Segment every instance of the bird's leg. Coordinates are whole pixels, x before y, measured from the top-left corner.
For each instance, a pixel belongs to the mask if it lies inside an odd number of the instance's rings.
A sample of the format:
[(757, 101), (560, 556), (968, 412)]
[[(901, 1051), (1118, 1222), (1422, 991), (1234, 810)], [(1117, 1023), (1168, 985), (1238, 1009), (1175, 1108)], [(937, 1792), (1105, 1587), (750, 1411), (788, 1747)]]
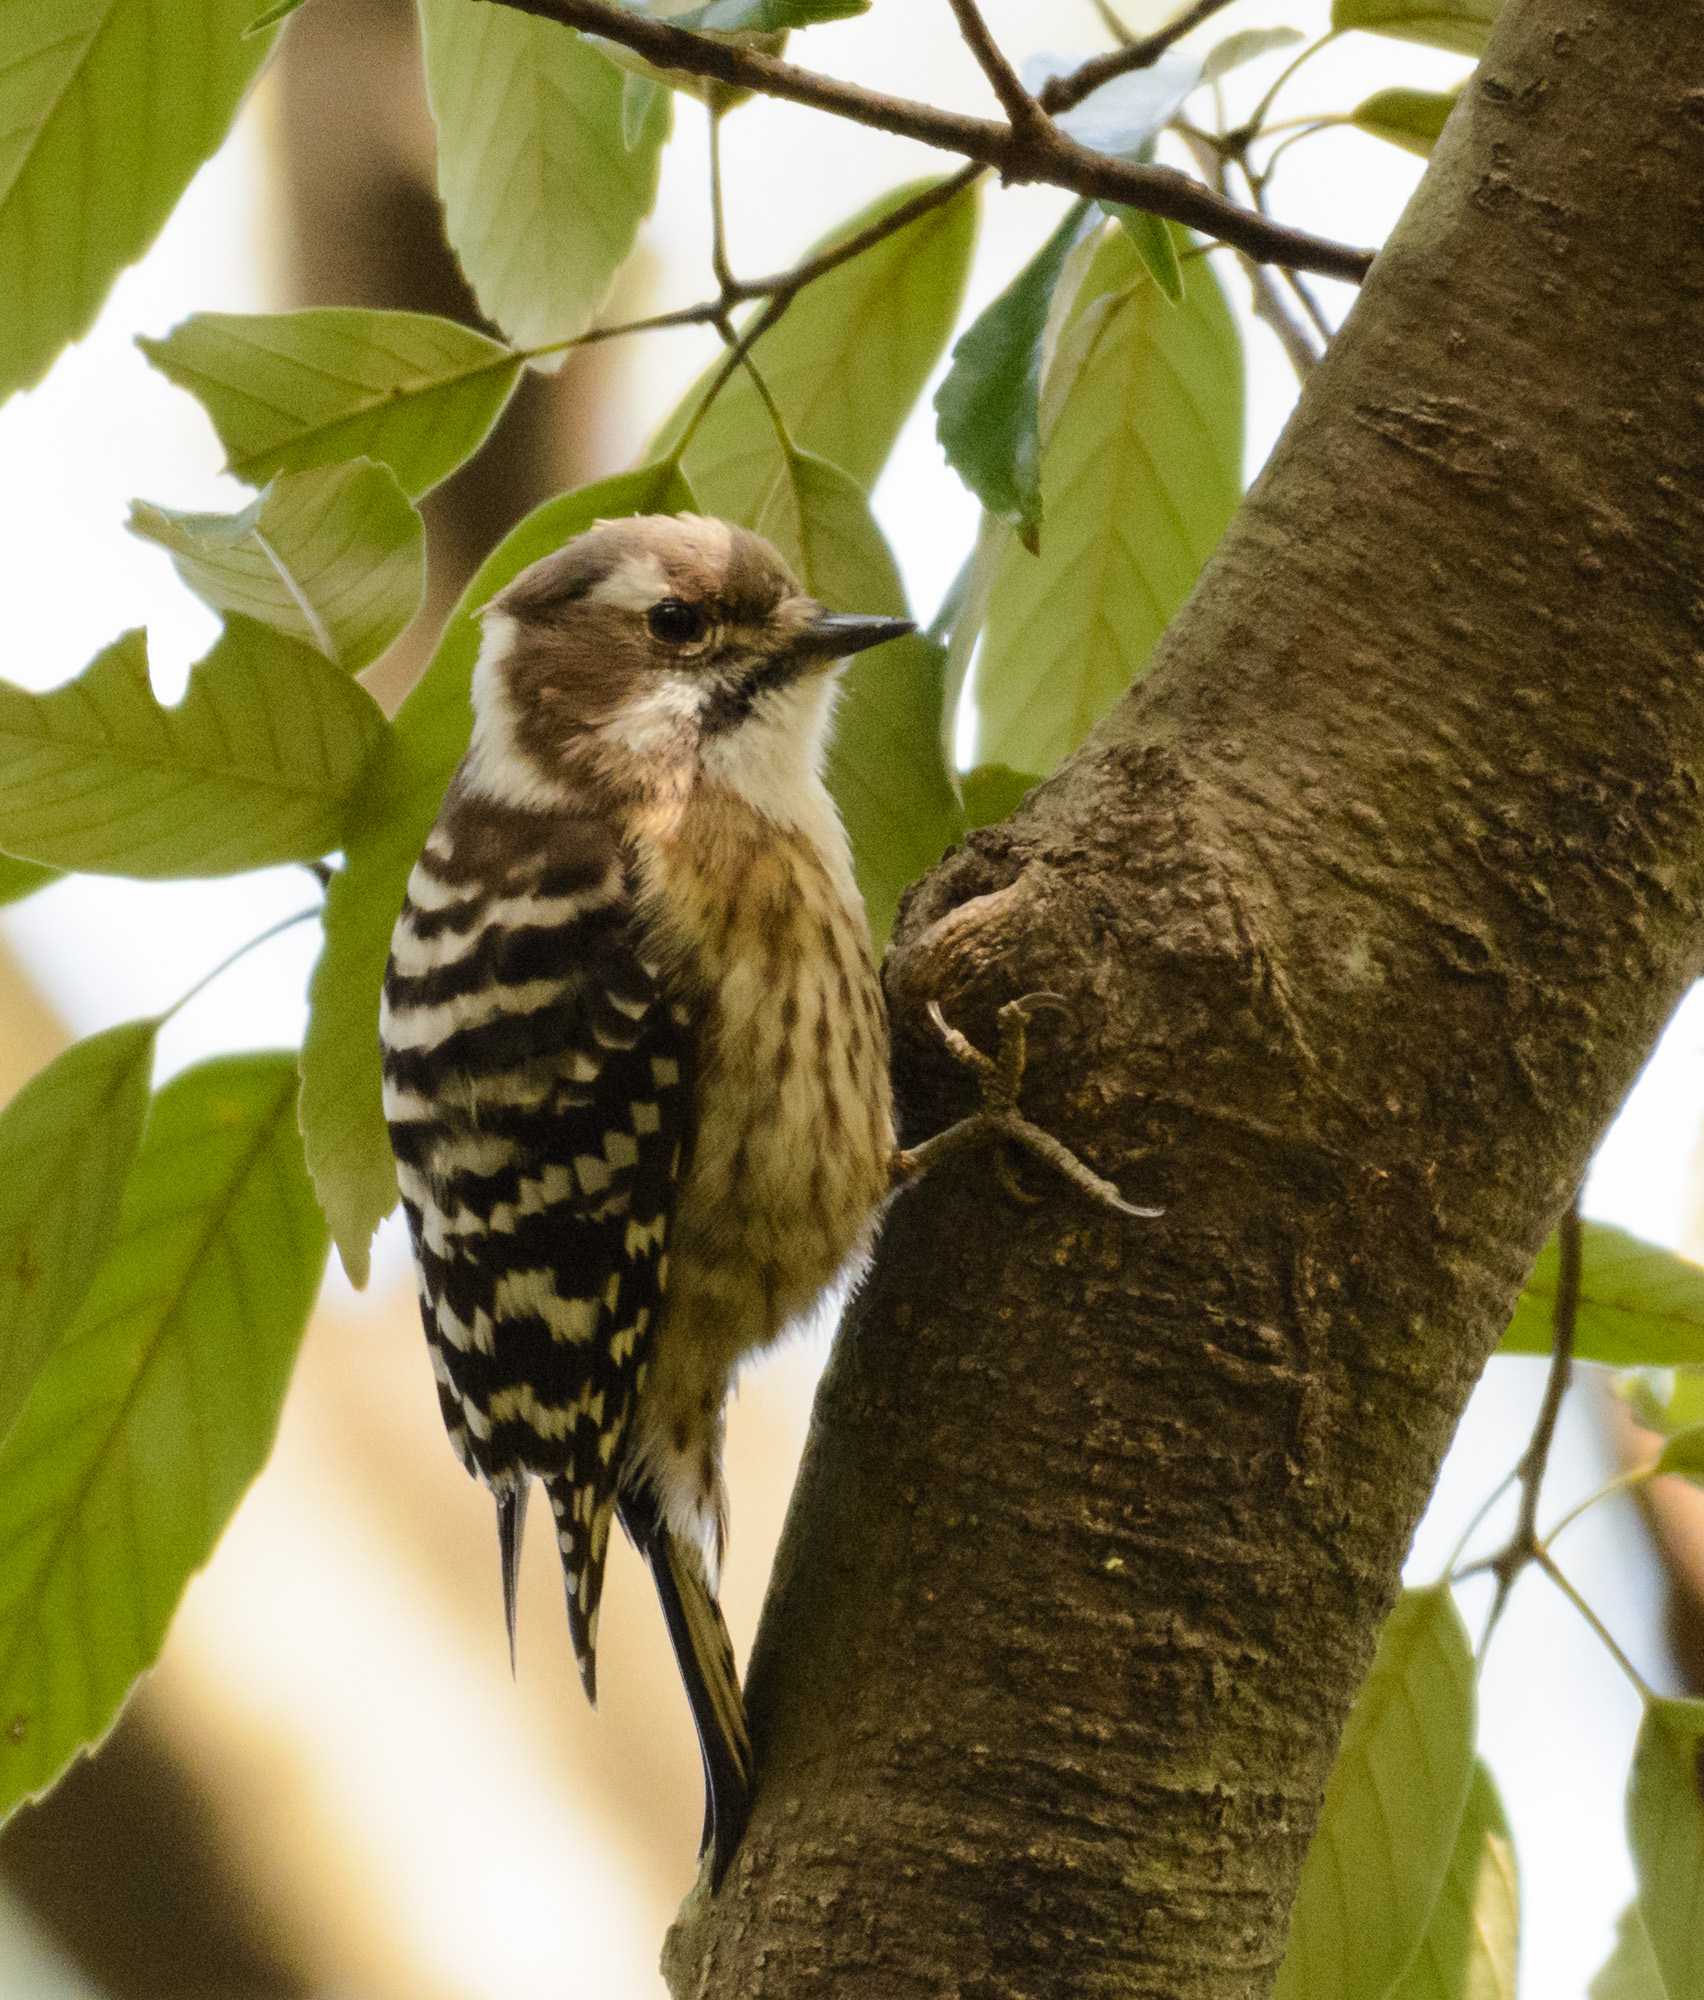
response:
[[(975, 1142), (992, 1138), (1017, 1144), (1069, 1181), (1091, 1200), (1127, 1216), (1145, 1219), (1159, 1216), (1164, 1210), (1130, 1204), (1111, 1183), (1095, 1173), (1055, 1136), (1033, 1123), (1020, 1110), (1019, 1095), (1027, 1061), (1027, 1025), (1036, 1010), (1070, 1011), (1060, 995), (1039, 991), (1005, 1003), (998, 1012), (999, 1040), (995, 1056), (987, 1055), (947, 1022), (937, 1002), (928, 1002), (928, 1014), (955, 1060), (975, 1074), (981, 1089), (982, 1108), (913, 1147), (896, 1150), (892, 1160), (895, 1186), (916, 1180), (946, 1157)], [(1041, 1198), (1021, 1188), (1003, 1151), (996, 1158), (1002, 1183), (1016, 1200), (1032, 1205)]]

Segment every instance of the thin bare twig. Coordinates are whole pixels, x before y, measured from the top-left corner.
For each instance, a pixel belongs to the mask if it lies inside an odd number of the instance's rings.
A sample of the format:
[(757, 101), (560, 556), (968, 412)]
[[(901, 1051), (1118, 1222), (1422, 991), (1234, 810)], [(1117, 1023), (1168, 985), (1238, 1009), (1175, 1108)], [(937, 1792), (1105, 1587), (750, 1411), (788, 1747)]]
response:
[[(1304, 309), (1324, 343), (1328, 345), (1335, 331), (1316, 296), (1299, 273), (1291, 267), (1281, 267), (1283, 278)], [(1264, 216), (1270, 213), (1267, 198), (1267, 176), (1253, 173), (1247, 155), (1247, 149), (1245, 141), (1236, 156), (1255, 208)], [(1221, 179), (1220, 192), (1227, 192)]]
[(984, 165), (974, 161), (947, 178), (926, 189), (836, 245), (786, 271), (736, 284), (733, 302), (797, 292), (937, 208), (950, 202), (988, 171)]
[(1137, 39), (1130, 31), (1107, 0), (1091, 0), (1091, 4), (1116, 43), (1121, 47), (1131, 47)]
[(722, 168), (721, 133), (722, 108), (712, 103), (708, 108), (709, 125), (708, 129), (712, 231), (712, 273), (720, 289), (721, 302), (725, 304), (731, 292), (738, 288), (728, 261)]
[(1015, 132), (1034, 134), (1045, 132), (1051, 121), (1026, 87), (992, 35), (975, 0), (948, 0), (965, 44), (976, 59)]
[(1496, 1579), (1496, 1591), (1481, 1645), (1488, 1641), (1503, 1613), (1516, 1580), (1534, 1562), (1561, 1581), (1537, 1532), (1537, 1512), (1564, 1396), (1571, 1379), (1582, 1269), (1582, 1228), (1578, 1190), (1559, 1224), (1559, 1267), (1553, 1314), (1553, 1349), (1551, 1366), (1532, 1435), (1515, 1471), (1522, 1493), (1516, 1525), (1507, 1546), (1487, 1564)]
[(1143, 38), (1131, 39), (1121, 27), (1113, 27), (1122, 42), (1119, 48), (1085, 62), (1067, 76), (1055, 78), (1038, 94), (1041, 109), (1054, 116), (1074, 107), (1103, 85), (1127, 73), (1153, 66), (1181, 38), (1229, 4), (1230, 0), (1197, 0), (1171, 22)]
[(1082, 146), (1050, 124), (1031, 132), (873, 91), (810, 71), (762, 53), (681, 30), (605, 0), (481, 0), (594, 34), (633, 50), (660, 67), (708, 77), (905, 136), (994, 168), (1007, 180), (1044, 182), (1099, 200), (1136, 207), (1228, 241), (1259, 262), (1276, 262), (1358, 283), (1370, 266), (1372, 253), (1280, 224), (1218, 196), (1194, 178), (1166, 167), (1129, 162)]
[[(643, 333), (694, 325), (718, 325), (735, 306), (757, 300), (790, 302), (801, 290), (953, 199), (988, 170), (974, 162), (908, 200), (838, 244), (787, 269), (745, 281), (731, 276), (717, 297), (639, 319), (596, 327), (559, 341), (543, 343), (521, 350), (526, 359)], [(507, 354), (495, 365), (507, 365)]]
[[(1251, 287), (1253, 313), (1274, 331), (1299, 381), (1305, 380), (1322, 357), (1307, 329), (1292, 311), (1272, 270), (1237, 250), (1238, 260)], [(1177, 128), (1203, 171), (1221, 193), (1227, 192), (1228, 158), (1211, 136), (1186, 127)]]

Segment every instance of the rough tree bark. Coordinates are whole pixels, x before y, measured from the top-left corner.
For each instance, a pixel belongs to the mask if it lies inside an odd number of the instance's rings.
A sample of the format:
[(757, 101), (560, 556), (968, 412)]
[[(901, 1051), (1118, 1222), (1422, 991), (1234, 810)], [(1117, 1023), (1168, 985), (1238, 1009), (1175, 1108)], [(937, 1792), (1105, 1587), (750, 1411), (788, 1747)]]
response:
[(1028, 1107), (1165, 1220), (1120, 1225), (1055, 1188), (1021, 1210), (974, 1157), (903, 1197), (829, 1369), (749, 1678), (762, 1781), (750, 1833), (720, 1896), (689, 1900), (664, 1955), (676, 1995), (1241, 2000), (1268, 1992), (1333, 1749), (1438, 1463), (1530, 1261), (1700, 958), (1704, 771), (1704, 10), (1666, 0), (1512, 0), (1424, 184), (1147, 682), (1019, 816), (948, 859), (913, 897), (887, 971), (908, 1124), (928, 1131), (964, 1103), (921, 1011), (928, 996), (987, 1046), (1002, 999), (1052, 987), (1075, 1015), (1038, 1035)]

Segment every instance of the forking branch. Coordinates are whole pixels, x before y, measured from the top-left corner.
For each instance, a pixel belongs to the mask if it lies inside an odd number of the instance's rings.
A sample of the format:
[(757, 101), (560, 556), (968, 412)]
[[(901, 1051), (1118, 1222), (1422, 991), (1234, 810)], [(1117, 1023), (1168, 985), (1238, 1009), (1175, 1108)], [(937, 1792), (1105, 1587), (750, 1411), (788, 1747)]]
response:
[[(1008, 182), (1043, 182), (1101, 201), (1131, 206), (1214, 236), (1256, 260), (1359, 283), (1371, 264), (1372, 252), (1287, 226), (1220, 196), (1194, 178), (1169, 167), (1134, 163), (1084, 147), (1043, 116), (1024, 129), (865, 89), (772, 57), (669, 25), (609, 0), (477, 0), (503, 6), (613, 41), (661, 68), (703, 77), (813, 108), (951, 152), (995, 170)], [(1044, 112), (1062, 108), (1088, 94), (1070, 95), (1082, 69), (1037, 101)], [(1127, 49), (1115, 52), (1114, 75), (1136, 65)], [(1095, 58), (1096, 83), (1105, 80), (1106, 58)]]

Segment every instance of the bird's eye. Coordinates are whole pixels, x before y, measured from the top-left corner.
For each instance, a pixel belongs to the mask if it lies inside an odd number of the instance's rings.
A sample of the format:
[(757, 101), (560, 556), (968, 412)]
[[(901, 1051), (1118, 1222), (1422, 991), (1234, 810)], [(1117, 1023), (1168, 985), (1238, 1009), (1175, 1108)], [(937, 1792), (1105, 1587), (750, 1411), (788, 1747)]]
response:
[(659, 602), (650, 609), (647, 620), (649, 628), (654, 637), (667, 644), (677, 646), (688, 644), (701, 636), (705, 626), (704, 616), (700, 608), (679, 599), (669, 598)]

